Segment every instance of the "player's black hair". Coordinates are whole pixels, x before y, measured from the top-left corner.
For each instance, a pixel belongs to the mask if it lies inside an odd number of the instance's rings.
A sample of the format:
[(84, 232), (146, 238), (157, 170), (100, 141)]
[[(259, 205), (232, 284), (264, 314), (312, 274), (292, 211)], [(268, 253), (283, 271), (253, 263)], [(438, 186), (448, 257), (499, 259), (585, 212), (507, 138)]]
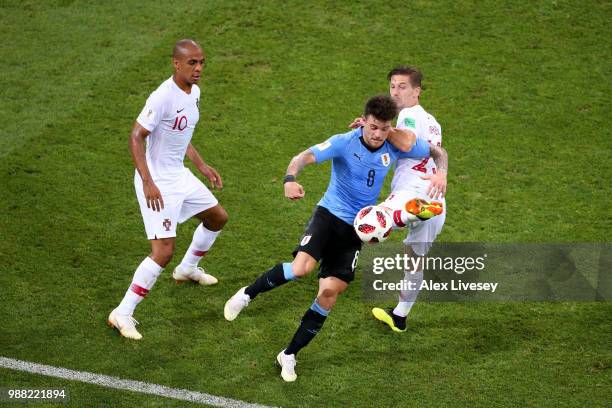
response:
[(398, 75), (404, 75), (409, 77), (412, 87), (422, 87), (422, 83), (423, 75), (421, 71), (417, 67), (411, 66), (397, 66), (390, 71), (387, 76), (387, 79), (390, 80), (393, 76)]
[(391, 121), (396, 117), (398, 110), (397, 104), (395, 102), (390, 96), (386, 95), (379, 95), (370, 98), (367, 102), (365, 106), (364, 113), (364, 117), (371, 115), (375, 118), (381, 121)]

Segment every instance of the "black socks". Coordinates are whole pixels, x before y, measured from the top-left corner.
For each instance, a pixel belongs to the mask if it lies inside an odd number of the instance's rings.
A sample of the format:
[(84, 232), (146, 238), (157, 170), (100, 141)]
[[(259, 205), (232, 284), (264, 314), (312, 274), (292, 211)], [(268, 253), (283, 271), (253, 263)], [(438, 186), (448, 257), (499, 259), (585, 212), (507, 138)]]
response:
[[(320, 313), (310, 308), (309, 308), (303, 317), (300, 325), (289, 345), (285, 351), (285, 354), (296, 354), (312, 340), (321, 329), (327, 317), (327, 316)], [(327, 313), (323, 308), (322, 310)]]
[(244, 293), (248, 295), (252, 301), (260, 293), (268, 291), (289, 281), (285, 277), (283, 263), (279, 263), (258, 277), (255, 282), (246, 288)]

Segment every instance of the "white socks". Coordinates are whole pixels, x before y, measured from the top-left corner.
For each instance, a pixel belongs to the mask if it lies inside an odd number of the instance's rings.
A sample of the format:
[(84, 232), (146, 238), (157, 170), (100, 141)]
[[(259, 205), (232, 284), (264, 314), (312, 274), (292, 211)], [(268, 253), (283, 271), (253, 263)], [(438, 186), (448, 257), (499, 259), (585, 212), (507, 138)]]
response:
[(211, 231), (205, 228), (202, 223), (199, 225), (194, 232), (192, 242), (179, 266), (184, 269), (196, 267), (200, 260), (212, 246), (220, 232), (221, 231)]
[(150, 257), (146, 257), (137, 268), (134, 274), (131, 286), (127, 291), (123, 299), (117, 308), (117, 313), (131, 316), (135, 309), (135, 308), (146, 296), (155, 283), (163, 268), (153, 261)]
[(415, 290), (404, 290), (400, 291), (399, 301), (393, 312), (396, 316), (406, 317), (409, 313), (417, 298), (423, 278), (423, 271), (419, 270), (414, 273), (412, 273), (406, 269), (404, 279), (408, 282), (412, 282), (411, 286)]
[[(163, 270), (164, 269), (149, 257), (146, 257), (135, 271), (132, 282), (123, 299), (117, 308), (117, 313), (125, 315), (132, 315), (136, 307), (146, 296)], [(210, 231), (201, 224), (195, 229), (192, 242), (180, 265), (181, 268), (192, 268), (198, 265), (200, 260), (212, 246), (220, 231)]]

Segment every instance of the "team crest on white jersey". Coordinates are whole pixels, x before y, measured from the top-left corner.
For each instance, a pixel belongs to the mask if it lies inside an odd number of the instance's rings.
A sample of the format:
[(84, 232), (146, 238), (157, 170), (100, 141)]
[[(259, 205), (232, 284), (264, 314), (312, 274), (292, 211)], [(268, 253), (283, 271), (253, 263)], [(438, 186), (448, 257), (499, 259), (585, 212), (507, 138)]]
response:
[(302, 238), (300, 245), (303, 246), (307, 245), (310, 240), (312, 236), (313, 235), (307, 235)]
[(389, 153), (385, 153), (381, 155), (382, 164), (386, 167), (388, 167), (390, 163), (391, 162)]

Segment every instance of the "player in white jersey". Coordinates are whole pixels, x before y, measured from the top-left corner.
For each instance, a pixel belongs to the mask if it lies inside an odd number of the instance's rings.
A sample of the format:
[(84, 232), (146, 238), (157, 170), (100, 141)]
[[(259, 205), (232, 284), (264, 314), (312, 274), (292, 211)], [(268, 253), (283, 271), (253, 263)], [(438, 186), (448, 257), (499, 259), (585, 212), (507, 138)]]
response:
[(148, 98), (132, 129), (129, 146), (135, 167), (134, 184), (147, 236), (151, 244), (151, 253), (141, 263), (135, 271), (132, 282), (120, 304), (109, 315), (108, 324), (118, 329), (123, 336), (137, 340), (143, 337), (135, 328), (136, 322), (132, 316), (136, 306), (149, 292), (160, 274), (173, 257), (177, 225), (195, 216), (201, 222), (194, 233), (192, 243), (180, 264), (175, 268), (172, 276), (179, 283), (191, 280), (204, 285), (217, 284), (217, 279), (198, 266), (200, 260), (212, 246), (217, 236), (227, 221), (227, 213), (209, 190), (183, 163), (186, 155), (215, 188), (222, 188), (222, 179), (217, 171), (205, 163), (191, 142), (192, 135), (199, 118), (200, 90), (198, 86), (205, 59), (201, 47), (192, 40), (184, 39), (175, 44), (172, 60), (174, 71), (173, 75), (159, 86)]
[[(445, 189), (448, 163), (437, 167), (432, 160), (400, 159), (397, 164), (391, 184), (392, 192), (383, 204), (395, 210), (404, 208), (407, 202), (418, 205), (432, 198), (439, 201), (429, 208), (436, 216), (426, 221), (416, 220), (408, 224), (409, 231), (404, 242), (406, 255), (422, 257), (426, 255), (436, 237), (442, 230), (446, 216)], [(410, 130), (418, 137), (424, 138), (434, 145), (441, 146), (441, 127), (437, 120), (420, 105), (419, 98), (421, 91), (422, 73), (417, 67), (400, 66), (389, 72), (388, 77), (391, 95), (400, 108), (396, 128)], [(374, 308), (372, 312), (375, 318), (389, 325), (393, 331), (402, 332), (406, 330), (406, 320), (418, 294), (418, 290), (407, 290), (400, 292), (398, 305), (393, 309)], [(423, 279), (423, 269), (419, 268), (415, 270), (406, 270), (404, 279), (414, 283), (414, 287), (419, 288)], [(430, 180), (434, 178), (444, 180), (444, 188), (432, 190)]]
[[(394, 228), (407, 227), (409, 231), (404, 241), (406, 254), (411, 257), (416, 255), (421, 257), (426, 255), (437, 235), (441, 232), (446, 217), (445, 198), (448, 163), (443, 161), (438, 168), (431, 159), (398, 159), (391, 186), (392, 192), (381, 205), (388, 208), (393, 214)], [(421, 90), (422, 74), (417, 67), (400, 66), (392, 70), (388, 75), (391, 95), (400, 109), (396, 127), (406, 130), (436, 146), (441, 146), (441, 127), (434, 117), (418, 103)], [(389, 325), (393, 331), (402, 332), (406, 331), (406, 320), (418, 294), (418, 290), (400, 292), (399, 301), (396, 307), (388, 309), (374, 308), (372, 312), (375, 318)], [(405, 281), (414, 282), (414, 287), (419, 288), (423, 278), (423, 270), (405, 270)], [(349, 127), (361, 126), (362, 118), (357, 118)], [(430, 199), (438, 200), (430, 203)]]

